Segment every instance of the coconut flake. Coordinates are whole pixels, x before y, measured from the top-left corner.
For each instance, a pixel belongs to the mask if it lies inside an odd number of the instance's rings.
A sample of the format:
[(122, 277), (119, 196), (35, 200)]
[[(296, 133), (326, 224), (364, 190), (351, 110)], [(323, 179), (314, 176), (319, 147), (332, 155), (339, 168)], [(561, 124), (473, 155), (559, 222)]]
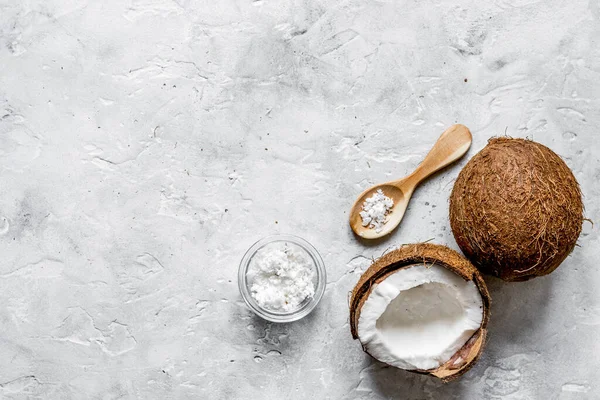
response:
[(362, 220), (362, 226), (368, 227), (375, 230), (377, 233), (381, 232), (383, 225), (387, 222), (386, 217), (391, 211), (394, 205), (393, 200), (385, 195), (381, 189), (378, 189), (373, 195), (365, 200), (362, 206), (362, 211), (359, 213)]
[(289, 312), (296, 309), (308, 298), (313, 298), (315, 291), (314, 280), (316, 275), (314, 264), (305, 250), (291, 244), (272, 243), (258, 250), (251, 263), (247, 274), (251, 283), (251, 295), (256, 300), (260, 307), (273, 311), (282, 312)]

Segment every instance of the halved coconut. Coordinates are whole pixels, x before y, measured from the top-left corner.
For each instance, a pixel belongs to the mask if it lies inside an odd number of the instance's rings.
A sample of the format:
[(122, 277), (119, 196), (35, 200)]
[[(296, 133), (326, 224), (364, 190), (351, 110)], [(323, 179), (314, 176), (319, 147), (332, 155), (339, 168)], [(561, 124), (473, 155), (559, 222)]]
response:
[(363, 274), (353, 291), (350, 303), (350, 325), (353, 338), (360, 340), (363, 350), (375, 358), (390, 365), (413, 372), (433, 375), (445, 381), (449, 381), (465, 373), (476, 361), (481, 353), (486, 336), (489, 317), (490, 297), (484, 281), (478, 270), (466, 259), (453, 250), (444, 246), (426, 243), (403, 246), (379, 258)]

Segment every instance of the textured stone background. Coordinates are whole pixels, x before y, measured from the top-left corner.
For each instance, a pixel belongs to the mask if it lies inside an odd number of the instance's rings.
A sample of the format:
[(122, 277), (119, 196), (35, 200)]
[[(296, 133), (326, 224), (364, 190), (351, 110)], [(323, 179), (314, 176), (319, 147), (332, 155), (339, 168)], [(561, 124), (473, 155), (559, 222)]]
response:
[[(432, 379), (389, 368), (366, 357), (349, 335), (346, 296), (371, 258), (398, 244), (431, 239), (456, 248), (448, 223), (448, 195), (460, 167), (494, 135), (529, 137), (546, 144), (563, 156), (583, 187), (587, 216), (599, 224), (600, 26), (600, 0), (389, 1), (263, 0), (164, 0), (42, 1), (0, 0), (0, 391), (4, 399), (600, 399), (600, 282), (598, 229), (586, 222), (575, 252), (552, 276), (514, 285), (488, 279), (494, 301), (489, 342), (480, 363), (459, 381), (444, 386)], [(277, 232), (300, 235), (315, 244), (325, 261), (330, 276), (325, 297), (316, 312), (301, 322), (285, 325), (268, 324), (250, 314), (238, 294), (236, 272), (241, 255), (257, 238)], [(356, 195), (368, 185), (405, 175), (414, 169), (444, 128), (458, 121), (472, 128), (475, 142), (467, 157), (418, 188), (401, 227), (386, 240), (366, 247), (351, 236), (346, 214)]]

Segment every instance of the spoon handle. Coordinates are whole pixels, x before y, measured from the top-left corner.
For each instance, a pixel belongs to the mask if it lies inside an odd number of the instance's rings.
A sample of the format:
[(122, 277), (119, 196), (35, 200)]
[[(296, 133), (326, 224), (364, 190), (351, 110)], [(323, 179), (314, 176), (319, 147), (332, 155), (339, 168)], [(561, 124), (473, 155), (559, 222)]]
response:
[(404, 181), (408, 181), (416, 186), (420, 182), (432, 174), (459, 159), (468, 151), (472, 141), (472, 137), (471, 133), (467, 127), (460, 124), (456, 124), (444, 131), (423, 161), (412, 174), (407, 177)]

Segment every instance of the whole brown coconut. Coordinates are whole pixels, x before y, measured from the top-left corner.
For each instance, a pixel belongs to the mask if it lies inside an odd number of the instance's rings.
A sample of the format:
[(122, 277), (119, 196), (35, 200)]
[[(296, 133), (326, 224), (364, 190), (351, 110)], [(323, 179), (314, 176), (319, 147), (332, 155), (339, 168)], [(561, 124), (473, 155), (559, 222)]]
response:
[(583, 219), (583, 206), (580, 188), (572, 172), (558, 155), (545, 146), (530, 140), (507, 138), (490, 138), (488, 145), (470, 160), (459, 174), (450, 197), (450, 222), (455, 239), (464, 253), (482, 272), (496, 276), (507, 281), (524, 281), (554, 271), (573, 249), (581, 231)]

